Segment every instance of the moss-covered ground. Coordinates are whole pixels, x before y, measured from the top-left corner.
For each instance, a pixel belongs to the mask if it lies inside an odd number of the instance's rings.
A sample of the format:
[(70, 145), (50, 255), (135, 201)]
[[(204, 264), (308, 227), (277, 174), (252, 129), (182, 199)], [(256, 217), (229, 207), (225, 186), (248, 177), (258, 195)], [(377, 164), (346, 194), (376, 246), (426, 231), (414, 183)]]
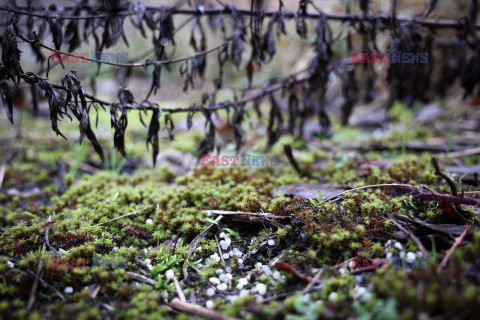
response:
[[(100, 171), (97, 157), (90, 146), (54, 138), (46, 122), (24, 113), (22, 137), (2, 119), (1, 153), (5, 159), (5, 174), (0, 193), (0, 319), (185, 319), (193, 316), (171, 309), (169, 302), (180, 295), (174, 285), (174, 276), (189, 302), (238, 318), (253, 319), (448, 319), (473, 319), (479, 314), (480, 244), (476, 207), (462, 206), (463, 218), (449, 203), (423, 200), (396, 187), (366, 188), (344, 194), (334, 201), (323, 201), (321, 193), (313, 200), (287, 195), (273, 195), (276, 188), (287, 185), (306, 183), (338, 188), (338, 193), (352, 188), (378, 184), (403, 183), (445, 194), (451, 193), (448, 183), (434, 172), (430, 152), (412, 153), (405, 147), (412, 141), (426, 143), (438, 138), (438, 132), (427, 127), (408, 127), (402, 119), (379, 137), (364, 133), (359, 129), (334, 126), (333, 139), (316, 138), (308, 142), (286, 136), (267, 154), (280, 156), (279, 166), (252, 167), (204, 167), (195, 162), (181, 174), (166, 159), (153, 168), (142, 142), (145, 132), (134, 124), (126, 149), (136, 163), (130, 165), (112, 151), (107, 152), (107, 165)], [(196, 138), (202, 133), (187, 134), (179, 132), (174, 143), (162, 142), (162, 153), (174, 148), (186, 153), (194, 151)], [(474, 224), (440, 271), (439, 265), (469, 221)], [(292, 167), (283, 153), (282, 144), (290, 144), (303, 173), (301, 177)], [(256, 213), (257, 219), (225, 214), (220, 220), (212, 210)], [(460, 191), (477, 191), (476, 186), (461, 182), (461, 176), (452, 176)], [(372, 142), (393, 146), (382, 151), (368, 150)], [(263, 140), (258, 140), (250, 153), (261, 154)], [(362, 152), (348, 146), (356, 143), (368, 146)], [(479, 160), (473, 155), (462, 160), (469, 165)], [(448, 133), (440, 137), (448, 150)], [(105, 134), (101, 144), (108, 146), (110, 136)], [(375, 261), (383, 261), (385, 265), (369, 268)], [(441, 166), (454, 164), (453, 159), (446, 159)], [(74, 132), (76, 127), (67, 125), (64, 130)], [(428, 255), (419, 248), (421, 242)], [(413, 219), (406, 224), (405, 217)]]

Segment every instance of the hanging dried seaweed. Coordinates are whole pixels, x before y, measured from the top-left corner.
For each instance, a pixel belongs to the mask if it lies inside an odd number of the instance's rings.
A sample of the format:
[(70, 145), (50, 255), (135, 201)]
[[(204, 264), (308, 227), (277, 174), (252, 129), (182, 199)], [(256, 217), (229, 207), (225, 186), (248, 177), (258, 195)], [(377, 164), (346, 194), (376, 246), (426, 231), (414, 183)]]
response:
[[(326, 95), (332, 77), (338, 77), (342, 83), (341, 121), (346, 125), (353, 108), (360, 102), (369, 102), (377, 97), (376, 82), (381, 78), (369, 57), (389, 52), (390, 56), (387, 67), (387, 82), (391, 102), (399, 99), (411, 105), (418, 100), (427, 100), (444, 93), (448, 87), (459, 81), (464, 89), (465, 97), (478, 93), (480, 78), (480, 51), (476, 19), (477, 1), (472, 0), (469, 15), (460, 21), (397, 17), (397, 1), (393, 0), (390, 14), (374, 13), (369, 0), (356, 0), (360, 14), (351, 14), (349, 1), (344, 15), (313, 11), (316, 7), (308, 1), (300, 0), (295, 11), (286, 11), (281, 0), (278, 10), (262, 10), (261, 1), (252, 2), (250, 8), (199, 6), (188, 8), (181, 6), (148, 6), (140, 2), (103, 0), (94, 6), (85, 1), (66, 6), (58, 4), (43, 6), (36, 1), (27, 1), (27, 6), (19, 6), (12, 0), (7, 7), (0, 8), (3, 14), (0, 35), (2, 46), (2, 62), (0, 66), (0, 95), (8, 118), (13, 124), (14, 112), (10, 86), (25, 82), (32, 90), (32, 105), (38, 106), (37, 91), (47, 97), (52, 131), (65, 138), (57, 124), (65, 117), (79, 121), (80, 141), (87, 138), (103, 161), (103, 150), (91, 126), (91, 112), (95, 112), (97, 125), (99, 108), (110, 110), (114, 147), (127, 159), (125, 140), (129, 111), (134, 110), (139, 113), (141, 123), (147, 126), (144, 120), (150, 118), (146, 141), (147, 149), (152, 148), (152, 160), (155, 165), (159, 149), (161, 115), (166, 133), (162, 138), (175, 139), (174, 113), (181, 112), (186, 113), (187, 129), (192, 128), (194, 117), (198, 114), (206, 120), (204, 136), (198, 147), (199, 154), (213, 150), (217, 145), (214, 121), (222, 109), (227, 113), (226, 127), (233, 132), (237, 152), (245, 142), (245, 120), (253, 124), (248, 108), (252, 108), (259, 119), (267, 119), (267, 148), (271, 148), (284, 133), (303, 135), (305, 122), (313, 115), (318, 119), (318, 133), (328, 135), (330, 126)], [(115, 102), (103, 101), (84, 91), (80, 80), (74, 71), (67, 73), (59, 85), (33, 72), (24, 72), (18, 42), (22, 41), (31, 47), (38, 63), (48, 76), (53, 58), (72, 55), (59, 49), (67, 47), (70, 52), (93, 40), (96, 52), (90, 59), (100, 65), (109, 63), (102, 60), (103, 51), (116, 45), (121, 38), (128, 47), (124, 23), (129, 23), (142, 37), (147, 37), (147, 27), (152, 35), (151, 43), (156, 60), (147, 59), (142, 63), (112, 63), (116, 68), (123, 67), (122, 82), (131, 75), (133, 68), (139, 67), (151, 72), (151, 84), (147, 95), (137, 103), (129, 89), (121, 89)], [(150, 100), (161, 86), (162, 69), (177, 63), (180, 74), (184, 78), (183, 91), (195, 90), (207, 75), (207, 59), (210, 54), (217, 54), (216, 64), (218, 75), (212, 79), (216, 90), (231, 90), (233, 98), (217, 102), (217, 93), (202, 93), (201, 103), (182, 108), (161, 108)], [(266, 85), (255, 84), (256, 73), (266, 64), (276, 58), (281, 34), (287, 34), (286, 23), (292, 20), (298, 35), (303, 39), (312, 39), (313, 56), (306, 69), (278, 79), (262, 80)], [(343, 38), (334, 39), (329, 20), (341, 21), (347, 28), (347, 51), (341, 60), (333, 51), (333, 44)], [(189, 24), (189, 20), (194, 23), (188, 40), (192, 53), (182, 58), (172, 58), (176, 47), (176, 35), (179, 28)], [(224, 76), (231, 65), (248, 79), (248, 87), (243, 89), (230, 87)], [(403, 63), (403, 53), (424, 55), (429, 58), (421, 63)], [(456, 29), (456, 38), (443, 39), (436, 30), (437, 26)], [(222, 36), (224, 43), (210, 43), (208, 28)], [(428, 16), (437, 7), (438, 1), (430, 1), (426, 4), (424, 16)], [(363, 58), (358, 64), (351, 63), (352, 51), (360, 51)], [(389, 32), (389, 43), (377, 43), (378, 34)], [(176, 28), (173, 17), (190, 16)], [(270, 109), (264, 112), (261, 103), (269, 98)], [(313, 31), (307, 27), (309, 19), (316, 22)], [(244, 60), (246, 51), (250, 53), (248, 59)]]

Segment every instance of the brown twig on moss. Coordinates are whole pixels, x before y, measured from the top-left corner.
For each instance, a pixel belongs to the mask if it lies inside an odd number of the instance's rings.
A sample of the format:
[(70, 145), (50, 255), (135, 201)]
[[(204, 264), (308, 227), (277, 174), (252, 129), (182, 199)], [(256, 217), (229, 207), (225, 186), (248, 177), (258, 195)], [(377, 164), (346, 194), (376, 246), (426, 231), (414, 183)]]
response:
[(131, 212), (115, 218), (108, 220), (108, 221), (96, 224), (95, 226), (98, 226), (106, 224), (110, 222), (124, 218), (128, 216), (134, 215), (147, 210), (151, 209), (155, 207), (155, 205), (151, 205), (151, 206), (141, 209)]
[(231, 316), (225, 315), (213, 310), (194, 304), (179, 300), (180, 299), (174, 298), (169, 304), (170, 307), (179, 311), (195, 315), (204, 318), (214, 320), (239, 320), (239, 319)]
[(223, 217), (223, 215), (220, 215), (213, 221), (216, 222), (211, 224), (197, 236), (194, 238), (190, 244), (190, 247), (187, 256), (183, 265), (183, 272), (185, 280), (188, 277), (187, 266), (190, 256), (191, 256), (198, 245), (200, 241), (208, 232), (214, 225), (218, 225), (218, 223)]
[(293, 275), (299, 279), (300, 279), (306, 282), (311, 282), (312, 280), (312, 278), (299, 272), (292, 266), (291, 265), (284, 262), (278, 262), (273, 266), (285, 272)]
[(401, 230), (410, 236), (411, 239), (414, 240), (414, 241), (425, 256), (425, 257), (429, 257), (429, 253), (422, 243), (411, 231), (404, 227), (397, 221), (392, 217), (390, 217), (391, 221)]
[(408, 184), (390, 183), (392, 184), (381, 184), (371, 185), (350, 189), (337, 194), (324, 200), (316, 205), (318, 206), (331, 201), (337, 198), (341, 195), (351, 192), (361, 190), (372, 188), (387, 187), (396, 187), (407, 192), (411, 195), (419, 200), (443, 201), (457, 204), (472, 205), (470, 206), (480, 207), (480, 200), (469, 197), (461, 196), (457, 196), (445, 194), (442, 194), (430, 191), (426, 191)]
[(219, 254), (221, 260), (223, 265), (226, 267), (226, 265), (223, 255), (221, 248), (219, 244), (218, 238), (215, 234), (214, 236), (215, 240)]
[[(28, 309), (32, 309), (36, 299), (36, 292), (37, 290), (40, 277), (40, 274), (42, 270), (43, 265), (43, 261), (40, 256), (39, 260), (38, 261), (37, 268), (33, 285), (32, 286), (30, 293), (30, 295), (27, 306)], [(45, 252), (46, 244), (44, 241), (41, 252)]]
[[(438, 159), (434, 156), (432, 156), (432, 162), (436, 175), (437, 175), (447, 182), (451, 190), (452, 195), (454, 196), (458, 196), (458, 191), (456, 186), (452, 179), (441, 170), (439, 165), (438, 163)], [(465, 213), (458, 203), (454, 203), (454, 206), (458, 213), (460, 213), (463, 218), (465, 218)]]
[(455, 238), (455, 241), (451, 248), (449, 249), (443, 259), (439, 265), (437, 269), (438, 273), (440, 273), (446, 266), (450, 258), (454, 251), (463, 241), (465, 237), (469, 231), (472, 227), (474, 222), (472, 221), (467, 227), (461, 235)]
[(55, 292), (55, 293), (62, 301), (66, 301), (65, 297), (55, 288), (53, 287), (49, 284), (41, 277), (36, 274), (30, 270), (27, 269), (27, 273), (32, 276), (36, 279), (46, 288), (50, 289)]

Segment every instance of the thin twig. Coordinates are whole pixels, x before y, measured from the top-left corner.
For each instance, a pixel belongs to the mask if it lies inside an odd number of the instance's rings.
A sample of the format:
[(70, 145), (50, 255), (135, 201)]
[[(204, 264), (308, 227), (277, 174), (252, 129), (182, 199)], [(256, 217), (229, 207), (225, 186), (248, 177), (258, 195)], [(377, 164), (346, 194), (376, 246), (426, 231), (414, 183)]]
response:
[(93, 226), (99, 226), (116, 220), (121, 219), (128, 216), (134, 215), (147, 210), (151, 209), (155, 207), (155, 205), (151, 205), (151, 206), (141, 209), (128, 213), (119, 217), (114, 218), (109, 220), (105, 222), (99, 223)]
[(410, 236), (410, 238), (412, 238), (419, 248), (426, 257), (429, 257), (429, 253), (422, 243), (411, 231), (404, 227), (392, 217), (391, 216), (391, 221), (401, 230)]
[(313, 286), (317, 283), (321, 276), (323, 272), (323, 269), (322, 269), (317, 272), (317, 273), (304, 289), (301, 291), (301, 295), (304, 295), (311, 290)]
[(455, 184), (451, 179), (449, 176), (442, 172), (438, 163), (438, 161), (436, 157), (434, 156), (432, 156), (432, 164), (434, 168), (436, 174), (445, 180), (449, 186), (451, 190), (452, 195), (457, 196), (458, 194), (458, 192)]
[(224, 266), (226, 267), (226, 265), (223, 255), (222, 251), (219, 244), (218, 238), (215, 234), (214, 236), (215, 240), (219, 254), (219, 255)]
[[(434, 156), (432, 156), (432, 163), (436, 174), (445, 180), (449, 186), (451, 190), (452, 195), (454, 196), (458, 196), (458, 193), (457, 188), (455, 184), (450, 177), (443, 172), (440, 168), (439, 164), (438, 163), (438, 159)], [(460, 206), (458, 203), (454, 203), (454, 206), (457, 212), (465, 219), (465, 212)]]
[(474, 198), (461, 196), (456, 196), (448, 194), (442, 194), (430, 191), (426, 191), (408, 184), (390, 183), (392, 184), (382, 184), (370, 185), (351, 189), (337, 194), (320, 202), (317, 206), (319, 206), (324, 203), (329, 202), (341, 195), (354, 191), (371, 188), (382, 187), (397, 187), (406, 191), (407, 191), (415, 197), (420, 200), (429, 200), (449, 202), (451, 203), (469, 205), (473, 206), (480, 207), (480, 201)]
[[(43, 265), (43, 261), (41, 258), (41, 254), (38, 261), (38, 263), (36, 272), (36, 276), (30, 292), (30, 296), (28, 301), (27, 308), (30, 309), (32, 308), (35, 302), (36, 298), (36, 293), (38, 286), (40, 275)], [(42, 249), (42, 254), (44, 252), (46, 247), (46, 243), (44, 241)]]
[(455, 238), (455, 241), (451, 248), (449, 249), (441, 262), (437, 269), (437, 272), (440, 273), (446, 266), (450, 258), (454, 251), (463, 241), (468, 232), (472, 227), (473, 226), (473, 222), (467, 226), (467, 227), (461, 235)]
[(1, 163), (0, 168), (0, 189), (1, 189), (3, 182), (7, 165), (8, 161), (15, 156), (15, 152), (9, 152), (5, 157)]
[(190, 244), (190, 248), (189, 249), (188, 254), (183, 265), (183, 272), (185, 280), (188, 277), (187, 266), (190, 256), (191, 256), (198, 245), (200, 241), (208, 232), (214, 225), (218, 224), (218, 223), (223, 217), (223, 215), (219, 215), (215, 220), (215, 223), (210, 224), (206, 229), (202, 231), (199, 235), (194, 238)]
[(3, 182), (5, 174), (6, 166), (7, 166), (6, 162), (3, 162), (0, 166), (0, 189), (1, 189)]
[(187, 301), (185, 296), (180, 286), (179, 282), (177, 278), (174, 273), (173, 279), (175, 288), (176, 288), (177, 294), (180, 300), (184, 302), (186, 302)]
[(222, 314), (216, 311), (194, 304), (182, 301), (176, 298), (172, 300), (169, 304), (173, 308), (179, 311), (185, 312), (191, 314), (204, 318), (212, 320), (240, 320), (237, 318)]
[(383, 187), (391, 186), (404, 187), (412, 187), (411, 185), (405, 184), (392, 183), (390, 184), (377, 184), (360, 187), (358, 187), (341, 192), (324, 200), (317, 204), (317, 206), (319, 206), (324, 203), (329, 202), (344, 194), (355, 191), (360, 190), (372, 188)]
[(42, 277), (38, 276), (33, 272), (32, 271), (27, 269), (27, 273), (34, 277), (36, 279), (38, 279), (41, 284), (45, 287), (54, 291), (57, 296), (63, 301), (66, 301), (65, 297), (55, 288), (48, 284)]
[(144, 282), (153, 286), (154, 286), (158, 283), (156, 281), (147, 277), (134, 272), (128, 271), (127, 270), (126, 274), (130, 275), (133, 279)]
[[(456, 158), (473, 155), (478, 154), (480, 153), (480, 147), (476, 147), (476, 148), (467, 149), (458, 151), (452, 152), (448, 154), (448, 158)], [(440, 153), (439, 158), (443, 160), (447, 155), (445, 154), (441, 154)]]
[(217, 215), (221, 215), (225, 216), (225, 218), (231, 217), (242, 216), (246, 216), (254, 218), (273, 219), (292, 219), (292, 217), (290, 216), (279, 216), (272, 213), (258, 213), (250, 212), (236, 211), (214, 210), (205, 210), (205, 212), (209, 215), (207, 216)]

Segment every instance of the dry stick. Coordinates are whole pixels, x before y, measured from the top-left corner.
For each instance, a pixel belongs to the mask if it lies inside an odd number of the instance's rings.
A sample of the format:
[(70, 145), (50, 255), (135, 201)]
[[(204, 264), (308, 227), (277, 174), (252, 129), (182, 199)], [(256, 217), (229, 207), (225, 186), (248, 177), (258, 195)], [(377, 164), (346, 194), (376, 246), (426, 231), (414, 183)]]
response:
[[(183, 272), (185, 280), (188, 277), (187, 266), (188, 261), (190, 257), (191, 256), (198, 245), (200, 241), (215, 224), (213, 223), (212, 223), (203, 231), (196, 237), (194, 238), (190, 244), (190, 246), (187, 257), (185, 260), (183, 267)], [(215, 220), (215, 221), (218, 225), (218, 222), (224, 217), (220, 214)]]
[(407, 187), (412, 187), (411, 185), (405, 184), (392, 183), (390, 184), (379, 184), (371, 185), (360, 187), (355, 188), (341, 192), (324, 200), (318, 204), (316, 205), (319, 206), (324, 203), (329, 202), (334, 199), (341, 195), (351, 192), (355, 191), (360, 190), (371, 188), (382, 187), (390, 186)]
[(141, 209), (134, 211), (116, 218), (114, 218), (105, 222), (99, 223), (93, 226), (98, 226), (114, 221), (128, 216), (137, 214), (144, 211), (151, 209), (155, 207), (155, 205), (151, 205), (151, 206)]
[(250, 212), (236, 211), (214, 210), (203, 210), (209, 215), (207, 216), (217, 215), (221, 215), (225, 216), (225, 218), (237, 216), (243, 216), (255, 218), (276, 219), (292, 219), (292, 217), (290, 216), (278, 216), (272, 213), (258, 213)]
[(390, 217), (393, 223), (401, 230), (410, 236), (415, 242), (419, 248), (426, 257), (429, 257), (429, 253), (422, 243), (411, 231), (404, 227), (392, 217)]
[(432, 200), (439, 201), (448, 202), (456, 204), (470, 205), (473, 206), (480, 207), (480, 201), (474, 198), (461, 196), (456, 196), (448, 194), (442, 194), (435, 192), (430, 191), (426, 191), (417, 187), (407, 184), (392, 183), (390, 184), (384, 184), (370, 185), (351, 189), (337, 194), (320, 202), (317, 206), (319, 206), (325, 202), (329, 202), (334, 199), (343, 194), (358, 190), (377, 187), (391, 186), (400, 188), (408, 191), (419, 200), (424, 200), (428, 201)]
[(5, 162), (1, 164), (0, 169), (0, 189), (1, 189), (3, 182), (7, 163)]
[(452, 178), (448, 177), (445, 173), (443, 173), (439, 166), (437, 158), (433, 156), (432, 159), (432, 164), (434, 168), (436, 175), (440, 176), (449, 186), (451, 190), (452, 195), (457, 196), (458, 194), (458, 192), (455, 183), (450, 179)]
[[(40, 279), (40, 275), (43, 265), (43, 261), (41, 258), (41, 254), (40, 256), (36, 273), (36, 277), (34, 281), (34, 283), (31, 289), (30, 297), (26, 308), (30, 309), (32, 308), (36, 298), (36, 293), (38, 286), (39, 281)], [(48, 237), (50, 226), (51, 220), (51, 216), (49, 216), (48, 219), (48, 226), (46, 227), (45, 234), (45, 239), (42, 248), (42, 253), (44, 253), (48, 244), (49, 248), (50, 246), (48, 242)], [(53, 248), (54, 255), (55, 253), (59, 256), (58, 252), (54, 249)]]
[[(449, 186), (451, 190), (452, 195), (454, 196), (458, 196), (458, 193), (457, 188), (455, 184), (448, 175), (447, 175), (441, 170), (439, 165), (438, 163), (438, 159), (434, 156), (432, 156), (432, 162), (436, 175), (440, 176)], [(458, 203), (454, 203), (454, 207), (457, 212), (466, 220), (465, 216), (465, 212)]]
[(14, 157), (15, 153), (16, 152), (9, 152), (5, 157), (1, 164), (0, 169), (0, 189), (1, 189), (3, 182), (5, 174), (7, 164), (10, 159)]
[[(477, 148), (474, 148), (463, 150), (452, 152), (448, 154), (448, 158), (457, 158), (472, 155), (479, 154), (480, 152), (480, 147), (475, 147)], [(446, 154), (440, 154), (439, 157), (440, 159), (444, 159), (446, 156)]]
[(158, 283), (156, 281), (147, 277), (134, 272), (129, 271), (125, 272), (133, 278), (133, 279), (144, 282), (153, 286), (154, 286)]
[(219, 244), (218, 238), (216, 235), (214, 236), (217, 247), (219, 254), (219, 255), (224, 266), (226, 267), (226, 265), (223, 255), (222, 251)]
[(323, 269), (322, 269), (317, 272), (317, 273), (314, 277), (308, 284), (301, 292), (301, 295), (304, 295), (311, 290), (314, 284), (317, 283), (320, 277), (323, 272)]
[(174, 299), (168, 304), (173, 308), (177, 310), (195, 315), (204, 318), (214, 320), (240, 320), (237, 318), (225, 315), (213, 310), (194, 304), (188, 303), (189, 302), (184, 302), (178, 299)]
[(55, 257), (61, 257), (61, 256), (56, 249), (52, 247), (49, 243), (49, 232), (51, 220), (51, 216), (49, 216), (48, 219), (48, 224), (49, 224), (45, 231), (45, 242), (47, 247), (52, 253)]
[[(36, 297), (36, 293), (38, 286), (40, 275), (43, 265), (43, 261), (40, 256), (37, 267), (36, 273), (36, 277), (32, 286), (29, 299), (27, 306), (28, 310), (32, 308), (35, 302)], [(42, 248), (42, 252), (44, 252), (46, 247), (46, 245), (44, 241)]]
[(181, 288), (178, 280), (176, 276), (174, 275), (173, 277), (174, 283), (177, 293), (177, 294), (181, 301), (185, 302), (187, 301), (185, 296)]
[(32, 271), (27, 269), (27, 273), (38, 279), (41, 284), (45, 287), (54, 291), (59, 298), (63, 301), (66, 301), (65, 297), (56, 289), (47, 283), (42, 277), (38, 276), (33, 272)]
[(101, 288), (101, 285), (97, 285), (97, 286), (94, 290), (91, 295), (92, 298), (95, 299), (99, 292)]
[(437, 269), (437, 272), (440, 273), (446, 266), (450, 258), (454, 251), (463, 241), (468, 232), (472, 227), (473, 226), (473, 222), (468, 225), (468, 226), (461, 235), (456, 238), (454, 243), (451, 248), (450, 248), (441, 262)]

